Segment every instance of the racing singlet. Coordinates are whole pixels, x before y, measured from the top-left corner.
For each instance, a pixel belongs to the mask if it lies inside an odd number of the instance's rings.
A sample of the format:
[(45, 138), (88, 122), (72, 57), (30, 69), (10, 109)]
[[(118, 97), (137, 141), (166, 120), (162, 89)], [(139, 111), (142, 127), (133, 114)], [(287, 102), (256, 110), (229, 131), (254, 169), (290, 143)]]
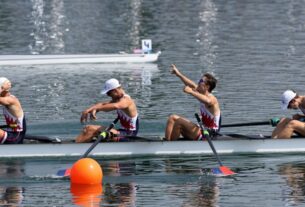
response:
[(138, 119), (138, 115), (137, 115), (134, 117), (129, 117), (125, 112), (121, 110), (117, 110), (117, 113), (120, 123), (124, 130), (129, 131), (137, 131), (137, 125)]
[(206, 108), (205, 104), (201, 103), (200, 104), (200, 111), (202, 119), (202, 122), (205, 128), (217, 130), (219, 130), (220, 118), (220, 114), (215, 116)]
[(5, 106), (3, 109), (3, 114), (5, 118), (6, 124), (10, 127), (5, 131), (12, 132), (21, 132), (25, 129), (23, 129), (24, 123), (23, 125), (24, 119), (24, 114), (20, 117), (18, 118), (11, 114)]
[[(138, 114), (134, 117), (130, 117), (122, 110), (118, 109), (117, 112), (117, 113), (120, 123), (124, 130), (129, 131), (137, 131), (138, 129)], [(126, 94), (123, 96), (128, 96), (128, 97), (130, 96)]]

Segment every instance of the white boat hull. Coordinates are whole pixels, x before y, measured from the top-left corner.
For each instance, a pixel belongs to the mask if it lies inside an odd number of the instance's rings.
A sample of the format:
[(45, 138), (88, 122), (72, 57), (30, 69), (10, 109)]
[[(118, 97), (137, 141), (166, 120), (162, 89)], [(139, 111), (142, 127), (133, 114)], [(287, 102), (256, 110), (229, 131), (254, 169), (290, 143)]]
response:
[[(128, 142), (110, 143), (110, 142), (98, 144), (90, 154), (90, 156), (122, 156), (157, 155), (179, 155), (202, 154), (202, 155), (213, 154), (207, 141), (175, 141), (171, 142), (153, 141), (149, 142)], [(244, 153), (248, 154), (257, 153), (305, 153), (305, 138), (298, 138), (294, 139), (288, 139), (282, 140), (276, 139), (257, 139), (249, 140), (245, 139), (241, 140), (217, 140), (213, 142), (216, 149), (219, 154), (237, 154)], [(0, 157), (55, 157), (80, 156), (85, 153), (92, 143), (84, 143), (80, 144), (74, 143), (49, 144), (46, 143), (42, 144), (31, 144), (9, 145), (0, 145)]]
[(156, 53), (146, 54), (105, 54), (83, 55), (0, 55), (0, 65), (6, 66), (11, 65), (28, 65), (51, 64), (74, 64), (97, 63), (147, 63), (156, 62), (161, 52)]

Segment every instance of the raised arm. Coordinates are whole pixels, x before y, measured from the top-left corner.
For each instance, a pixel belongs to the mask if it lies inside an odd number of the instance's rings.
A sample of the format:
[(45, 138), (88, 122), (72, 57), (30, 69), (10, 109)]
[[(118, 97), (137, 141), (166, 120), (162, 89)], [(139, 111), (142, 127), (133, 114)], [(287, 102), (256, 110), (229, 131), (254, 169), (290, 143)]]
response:
[(216, 101), (216, 100), (213, 96), (209, 96), (202, 94), (195, 90), (187, 86), (185, 86), (184, 91), (186, 93), (191, 95), (197, 99), (201, 102), (206, 104), (210, 106), (214, 105)]
[(197, 84), (188, 78), (180, 72), (174, 64), (173, 65), (172, 63), (170, 72), (173, 74), (174, 74), (181, 79), (181, 80), (185, 85), (190, 87), (192, 88), (196, 88), (197, 86)]

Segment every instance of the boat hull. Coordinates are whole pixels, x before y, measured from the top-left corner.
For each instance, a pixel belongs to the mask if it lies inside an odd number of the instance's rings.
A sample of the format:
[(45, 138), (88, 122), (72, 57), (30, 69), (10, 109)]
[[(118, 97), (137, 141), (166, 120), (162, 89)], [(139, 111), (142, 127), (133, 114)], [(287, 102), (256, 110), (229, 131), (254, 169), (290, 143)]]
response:
[(84, 55), (0, 55), (0, 65), (6, 66), (11, 65), (29, 65), (62, 64), (77, 64), (100, 63), (149, 63), (156, 62), (161, 52), (156, 53), (146, 54), (106, 54)]
[[(139, 142), (122, 142), (116, 143), (112, 142), (101, 143), (95, 147), (93, 151), (89, 154), (92, 156), (137, 156), (150, 155), (186, 155), (197, 154), (208, 155), (213, 153), (206, 141), (174, 141), (170, 142), (166, 141), (141, 141)], [(275, 153), (305, 153), (305, 138), (297, 138), (295, 139), (287, 139), (283, 140), (275, 139), (253, 139), (219, 140), (213, 141), (215, 148), (219, 154), (230, 154)], [(0, 146), (0, 157), (63, 157), (80, 156), (90, 147), (92, 143), (60, 143), (56, 144), (52, 143), (40, 143), (38, 144), (4, 145)]]

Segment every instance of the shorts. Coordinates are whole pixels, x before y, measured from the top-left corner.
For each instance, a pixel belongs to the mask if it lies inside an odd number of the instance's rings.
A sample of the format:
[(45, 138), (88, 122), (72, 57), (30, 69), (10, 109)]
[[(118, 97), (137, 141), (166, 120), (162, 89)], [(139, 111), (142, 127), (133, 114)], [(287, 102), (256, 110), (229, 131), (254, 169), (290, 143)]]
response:
[(132, 138), (133, 137), (137, 136), (138, 131), (137, 130), (133, 131), (122, 129), (118, 129), (118, 130), (120, 133), (111, 139), (113, 139), (113, 141), (122, 142), (130, 141)]
[(5, 131), (5, 134), (3, 138), (0, 138), (0, 143), (3, 144), (22, 144), (23, 142), (24, 136), (25, 138), (25, 133), (24, 131), (18, 132), (11, 132)]
[(118, 128), (119, 133), (120, 134), (118, 134), (112, 138), (112, 142), (113, 141), (121, 142), (132, 141), (132, 137), (133, 137), (137, 136), (139, 127), (139, 119), (137, 119), (136, 126), (136, 130), (132, 130), (122, 129), (123, 128), (119, 129)]

